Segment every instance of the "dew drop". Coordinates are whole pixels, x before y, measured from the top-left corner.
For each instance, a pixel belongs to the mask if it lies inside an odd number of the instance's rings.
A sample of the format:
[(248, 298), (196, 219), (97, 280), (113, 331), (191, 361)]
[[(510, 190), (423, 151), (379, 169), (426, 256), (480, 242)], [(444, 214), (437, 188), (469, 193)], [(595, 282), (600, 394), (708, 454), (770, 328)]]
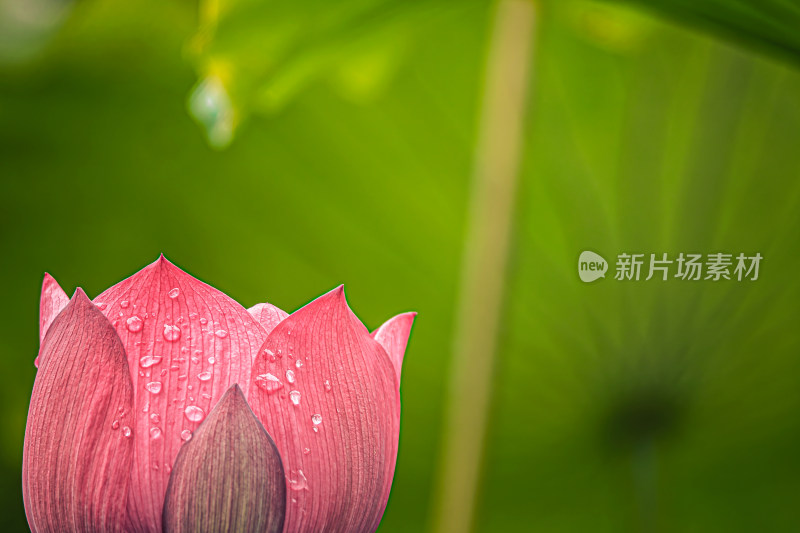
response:
[(294, 390), (289, 393), (290, 401), (296, 406), (298, 406), (300, 402), (301, 396), (300, 392), (295, 390)]
[(212, 365), (216, 363), (216, 358), (212, 356), (208, 358), (208, 363)]
[(182, 431), (180, 435), (182, 440), (185, 441), (189, 441), (192, 437), (192, 432), (187, 429)]
[(111, 425), (112, 430), (115, 430), (119, 429), (120, 425), (120, 424), (119, 420), (114, 420)]
[(198, 379), (201, 381), (207, 381), (211, 379), (212, 375), (213, 374), (209, 371), (205, 371), (198, 374)]
[(184, 409), (184, 413), (187, 419), (193, 422), (199, 422), (203, 420), (205, 416), (205, 413), (199, 406), (189, 405)]
[(311, 451), (310, 448), (307, 447), (303, 449), (303, 454), (305, 455), (309, 455)]
[(153, 355), (149, 355), (140, 358), (140, 366), (144, 368), (148, 368), (157, 364), (161, 362), (162, 356)]
[(126, 320), (126, 325), (127, 329), (131, 332), (137, 332), (141, 330), (143, 325), (142, 319), (134, 315)]
[(157, 427), (151, 427), (149, 431), (152, 439), (158, 439), (161, 437), (162, 433), (161, 429)]
[(104, 303), (95, 303), (96, 307), (102, 311), (103, 311), (106, 309), (107, 305)]
[(307, 480), (302, 471), (303, 470), (298, 470), (296, 473), (292, 472), (294, 479), (289, 479), (290, 489), (294, 491), (308, 490), (308, 485)]
[(313, 414), (311, 418), (313, 423), (315, 426), (321, 424), (322, 422), (322, 416), (319, 414)]
[(122, 434), (126, 437), (130, 437), (132, 433), (130, 428), (128, 426), (124, 426), (122, 429)]
[(168, 293), (169, 298), (174, 299), (178, 297), (180, 293), (179, 289), (177, 288), (172, 288)]
[(295, 364), (296, 368), (300, 369), (303, 365), (303, 362), (299, 359), (297, 359)]
[(255, 380), (257, 386), (261, 389), (265, 391), (270, 394), (276, 392), (284, 386), (279, 379), (275, 376), (269, 373), (265, 373), (267, 374), (258, 375)]
[(192, 364), (199, 364), (200, 361), (199, 358), (195, 357), (192, 357), (191, 360)]
[(202, 317), (199, 320), (200, 324), (204, 325), (207, 324), (208, 320), (206, 318)]
[(150, 416), (151, 421), (156, 424), (160, 423), (161, 418), (159, 414), (154, 412)]
[(295, 381), (295, 376), (294, 371), (293, 371), (290, 369), (286, 371), (286, 378), (289, 383), (294, 383)]
[(174, 342), (180, 339), (181, 335), (181, 330), (177, 325), (173, 325), (165, 324), (163, 334), (164, 339), (169, 342)]
[(324, 387), (327, 392), (329, 392), (332, 390), (332, 386), (330, 380), (325, 380), (324, 383)]
[(120, 307), (124, 308), (128, 308), (130, 304), (129, 301), (125, 300), (124, 300), (120, 302)]
[(214, 334), (219, 338), (224, 338), (228, 336), (228, 332), (226, 330), (222, 329), (217, 329)]
[(150, 393), (157, 394), (162, 390), (162, 383), (157, 381), (153, 381), (155, 382), (150, 382), (145, 385), (145, 387)]

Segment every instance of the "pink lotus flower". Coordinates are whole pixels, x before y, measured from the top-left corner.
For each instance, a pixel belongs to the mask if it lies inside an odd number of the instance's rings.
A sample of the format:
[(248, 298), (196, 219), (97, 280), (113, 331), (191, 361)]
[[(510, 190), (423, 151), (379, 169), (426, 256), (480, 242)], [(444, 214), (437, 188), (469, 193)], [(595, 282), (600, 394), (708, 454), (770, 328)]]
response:
[(290, 315), (266, 302), (247, 310), (222, 293), (181, 271), (163, 257), (90, 301), (80, 288), (70, 300), (52, 277), (46, 274), (41, 299), (39, 369), (34, 385), (26, 429), (23, 457), (23, 493), (28, 522), (33, 532), (96, 531), (190, 531), (351, 532), (376, 530), (387, 503), (397, 457), (400, 414), (399, 387), (402, 360), (415, 313), (398, 314), (371, 335), (349, 308), (340, 286)]

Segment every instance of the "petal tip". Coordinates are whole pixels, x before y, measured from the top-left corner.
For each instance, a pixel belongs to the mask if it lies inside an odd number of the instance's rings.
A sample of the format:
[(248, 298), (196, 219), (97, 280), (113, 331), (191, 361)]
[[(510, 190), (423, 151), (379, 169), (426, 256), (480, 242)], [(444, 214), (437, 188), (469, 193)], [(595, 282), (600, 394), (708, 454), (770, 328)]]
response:
[(340, 284), (340, 285), (333, 289), (330, 293), (337, 298), (346, 299), (344, 284)]
[(86, 302), (92, 303), (91, 302), (91, 301), (88, 297), (85, 292), (81, 287), (77, 287), (71, 299), (74, 299), (81, 302), (81, 303)]

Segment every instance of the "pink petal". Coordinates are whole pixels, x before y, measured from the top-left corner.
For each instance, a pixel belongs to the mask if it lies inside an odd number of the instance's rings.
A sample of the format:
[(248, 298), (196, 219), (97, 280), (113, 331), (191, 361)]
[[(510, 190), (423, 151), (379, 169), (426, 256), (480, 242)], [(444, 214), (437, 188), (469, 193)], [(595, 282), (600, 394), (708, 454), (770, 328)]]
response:
[(181, 448), (176, 460), (166, 493), (163, 517), (164, 533), (183, 532), (229, 532), (277, 533), (283, 530), (286, 505), (286, 483), (280, 457), (274, 443), (250, 409), (238, 385), (232, 385), (195, 433), (193, 438)]
[(70, 531), (122, 531), (125, 523), (125, 510), (134, 445), (130, 429), (133, 425), (133, 391), (124, 348), (113, 327), (79, 288), (70, 302), (53, 322), (40, 350), (44, 356), (34, 384), (26, 429), (23, 453), (23, 496), (29, 524), (33, 532)]
[(252, 388), (248, 398), (258, 418), (275, 441), (283, 461), (289, 487), (285, 532), (345, 531), (350, 532), (373, 531), (377, 528), (388, 500), (397, 447), (397, 429), (399, 425), (399, 393), (395, 383), (394, 369), (381, 346), (370, 337), (366, 329), (350, 310), (345, 300), (343, 289), (339, 287), (313, 301), (284, 320), (272, 331), (253, 367), (253, 380), (260, 387)]
[[(52, 276), (45, 272), (40, 299), (40, 316), (39, 327), (40, 345), (42, 344), (46, 333), (54, 319), (69, 302), (69, 298)], [(34, 364), (38, 367), (38, 356)]]
[(248, 384), (253, 358), (266, 338), (266, 332), (242, 306), (221, 292), (199, 281), (162, 258), (96, 297), (97, 305), (104, 304), (104, 312), (115, 327), (126, 349), (134, 386), (137, 439), (129, 499), (129, 528), (136, 531), (161, 531), (162, 507), (171, 468), (181, 446), (233, 383)]
[(373, 332), (371, 335), (386, 351), (395, 369), (398, 387), (400, 383), (402, 364), (412, 326), (417, 313), (415, 312), (407, 312), (396, 316), (390, 319)]
[(248, 309), (248, 312), (264, 327), (267, 332), (270, 332), (283, 320), (290, 315), (274, 305), (267, 303), (260, 303)]

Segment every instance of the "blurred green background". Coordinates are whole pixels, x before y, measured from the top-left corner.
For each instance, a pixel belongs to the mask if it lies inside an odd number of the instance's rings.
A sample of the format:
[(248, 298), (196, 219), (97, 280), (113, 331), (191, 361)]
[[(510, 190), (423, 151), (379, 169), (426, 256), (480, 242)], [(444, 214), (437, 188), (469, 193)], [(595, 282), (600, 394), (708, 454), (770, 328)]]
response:
[[(265, 300), (291, 311), (342, 282), (351, 306), (371, 330), (401, 310), (419, 311), (404, 366), (402, 447), (382, 533), (431, 530), (437, 505), (452, 346), (493, 4), (481, 1), (207, 2), (3, 0), (0, 4), (0, 266), (5, 294), (0, 320), (0, 425), (0, 529), (26, 531), (20, 486), (22, 441), (37, 349), (38, 298), (43, 272), (48, 270), (70, 294), (78, 284), (93, 296), (165, 253), (176, 264), (249, 306)], [(800, 530), (800, 154), (800, 74), (797, 70), (797, 8), (794, 2), (656, 2), (656, 9), (573, 0), (538, 4), (534, 52), (498, 352), (494, 359), (489, 417), (480, 487), (474, 511), (475, 531), (598, 532), (736, 532)], [(757, 282), (615, 281), (611, 276), (587, 286), (575, 274), (577, 255), (588, 248), (612, 261), (619, 252), (760, 252), (764, 257)]]

